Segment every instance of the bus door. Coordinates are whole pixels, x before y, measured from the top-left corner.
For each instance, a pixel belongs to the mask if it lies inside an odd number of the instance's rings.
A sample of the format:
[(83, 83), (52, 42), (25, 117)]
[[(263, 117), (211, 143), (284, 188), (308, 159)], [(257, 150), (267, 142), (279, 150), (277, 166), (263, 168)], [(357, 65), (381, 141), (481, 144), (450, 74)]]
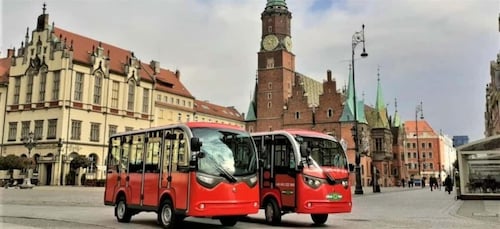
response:
[(259, 152), (259, 158), (263, 161), (262, 166), (260, 166), (260, 176), (259, 178), (261, 186), (261, 190), (264, 189), (270, 189), (274, 187), (274, 183), (273, 178), (274, 178), (272, 170), (273, 168), (272, 164), (273, 159), (272, 148), (272, 136), (254, 136), (253, 138), (255, 143), (257, 147), (257, 151)]
[(144, 134), (140, 133), (131, 136), (129, 143), (130, 150), (129, 157), (129, 169), (127, 179), (128, 177), (128, 182), (129, 200), (126, 201), (131, 205), (140, 205), (142, 202), (142, 185), (144, 166)]
[(144, 168), (144, 176), (142, 193), (143, 199), (143, 205), (150, 206), (158, 206), (159, 199), (158, 195), (160, 186), (159, 187), (160, 173), (160, 146), (162, 138), (162, 130), (158, 130), (147, 133), (145, 153)]
[(283, 207), (295, 207), (296, 199), (296, 160), (294, 151), (293, 147), (291, 143), (287, 137), (283, 135), (275, 135), (272, 147), (272, 151), (274, 155), (274, 185), (279, 191), (281, 195), (281, 201)]
[(105, 202), (115, 202), (115, 195), (118, 188), (119, 190), (121, 177), (120, 176), (120, 171), (121, 149), (121, 141), (119, 136), (110, 140), (110, 145), (108, 149), (107, 169), (106, 180), (106, 185), (104, 198)]

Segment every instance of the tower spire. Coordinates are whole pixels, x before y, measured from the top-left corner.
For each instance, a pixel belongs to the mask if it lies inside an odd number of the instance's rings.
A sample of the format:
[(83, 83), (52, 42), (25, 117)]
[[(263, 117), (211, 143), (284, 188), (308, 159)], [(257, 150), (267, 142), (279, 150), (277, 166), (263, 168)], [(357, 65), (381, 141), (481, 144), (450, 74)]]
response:
[(349, 65), (349, 76), (347, 89), (346, 96), (341, 117), (340, 117), (339, 121), (354, 121), (354, 107), (356, 104), (356, 110), (358, 122), (363, 123), (367, 123), (366, 118), (364, 112), (364, 102), (357, 99), (356, 103), (354, 100), (354, 87), (353, 82), (352, 67), (350, 63)]

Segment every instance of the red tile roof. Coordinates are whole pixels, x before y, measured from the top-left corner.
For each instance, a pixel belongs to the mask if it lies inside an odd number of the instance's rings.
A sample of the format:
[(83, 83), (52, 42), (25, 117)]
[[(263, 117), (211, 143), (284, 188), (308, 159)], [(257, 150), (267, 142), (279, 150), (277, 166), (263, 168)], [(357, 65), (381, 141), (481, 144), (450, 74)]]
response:
[[(109, 51), (110, 64), (110, 71), (120, 74), (125, 74), (124, 69), (124, 64), (128, 63), (128, 58), (133, 57), (133, 52), (99, 41), (55, 27), (54, 33), (57, 38), (61, 37), (62, 41), (66, 40), (66, 45), (68, 46), (73, 45), (73, 60), (85, 64), (91, 65), (90, 53), (100, 44), (107, 56)], [(165, 69), (161, 69), (159, 75), (156, 76), (158, 84), (156, 89), (167, 92), (187, 97), (194, 98), (184, 85), (180, 81), (174, 72)], [(141, 62), (141, 68), (139, 72), (141, 79), (152, 83), (152, 77), (154, 70), (147, 64)]]
[(11, 64), (11, 59), (9, 56), (8, 58), (4, 58), (0, 59), (0, 84), (7, 84), (9, 79), (8, 80), (9, 74), (9, 72)]
[(197, 112), (221, 117), (238, 121), (244, 121), (244, 117), (233, 107), (225, 107), (213, 104), (205, 101), (195, 100), (194, 108), (196, 113)]
[(430, 135), (436, 135), (436, 134), (430, 125), (424, 120), (421, 120), (417, 121), (418, 124), (414, 121), (405, 121), (404, 126), (405, 124), (405, 132), (408, 133), (415, 133), (416, 131), (416, 126), (417, 124), (418, 125), (418, 129), (419, 135), (424, 132)]

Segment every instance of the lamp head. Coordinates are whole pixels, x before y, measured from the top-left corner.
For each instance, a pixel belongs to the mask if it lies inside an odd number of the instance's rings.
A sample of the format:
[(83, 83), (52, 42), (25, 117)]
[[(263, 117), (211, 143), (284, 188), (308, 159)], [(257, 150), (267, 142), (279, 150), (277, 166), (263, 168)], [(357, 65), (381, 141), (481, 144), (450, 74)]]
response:
[(368, 56), (368, 54), (365, 49), (366, 48), (363, 48), (363, 52), (361, 53), (361, 57), (363, 57), (364, 58)]

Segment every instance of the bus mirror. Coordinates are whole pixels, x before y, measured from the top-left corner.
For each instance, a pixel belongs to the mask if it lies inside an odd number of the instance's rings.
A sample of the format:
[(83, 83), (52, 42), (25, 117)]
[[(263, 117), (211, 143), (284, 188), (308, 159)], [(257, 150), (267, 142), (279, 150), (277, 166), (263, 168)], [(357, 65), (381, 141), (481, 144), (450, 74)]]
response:
[(206, 155), (206, 153), (201, 151), (199, 153), (198, 151), (197, 157), (200, 158), (204, 158)]
[(197, 152), (195, 151), (200, 151), (202, 144), (199, 139), (200, 138), (194, 137), (192, 138), (191, 139), (191, 150)]
[(349, 166), (349, 172), (354, 172), (354, 168), (355, 168), (354, 164), (349, 163), (348, 168)]
[(310, 154), (309, 150), (307, 146), (307, 142), (304, 142), (300, 144), (300, 149), (301, 157), (308, 157)]

